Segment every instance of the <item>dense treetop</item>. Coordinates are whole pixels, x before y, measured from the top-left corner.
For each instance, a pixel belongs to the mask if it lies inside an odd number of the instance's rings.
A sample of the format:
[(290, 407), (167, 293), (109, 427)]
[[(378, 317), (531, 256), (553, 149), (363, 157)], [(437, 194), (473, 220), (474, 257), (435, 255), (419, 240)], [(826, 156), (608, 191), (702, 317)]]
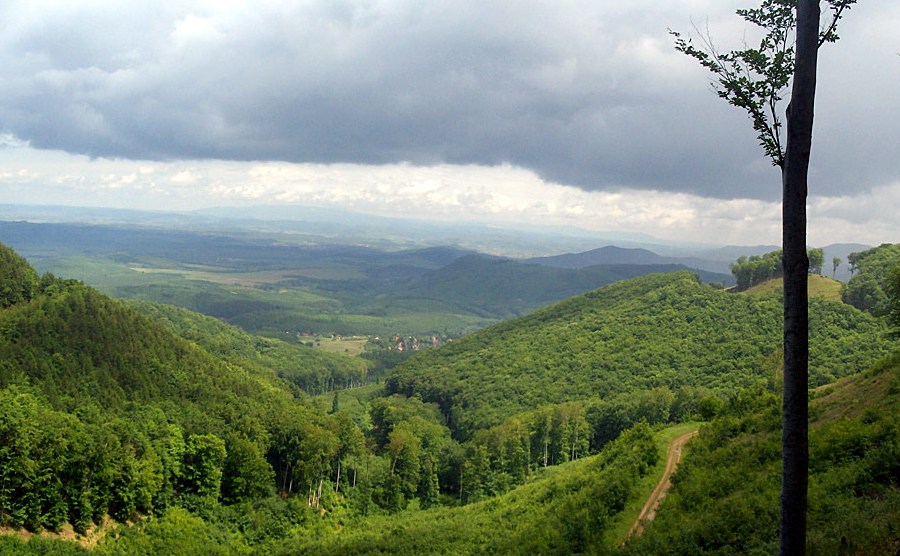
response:
[(39, 284), (37, 273), (21, 256), (7, 246), (0, 244), (0, 307), (8, 307), (19, 302), (29, 300), (37, 292)]
[(892, 271), (900, 266), (900, 244), (885, 244), (857, 253), (852, 253), (847, 257), (853, 274), (842, 293), (844, 301), (860, 309), (868, 311), (876, 315), (884, 315), (890, 312), (889, 284)]

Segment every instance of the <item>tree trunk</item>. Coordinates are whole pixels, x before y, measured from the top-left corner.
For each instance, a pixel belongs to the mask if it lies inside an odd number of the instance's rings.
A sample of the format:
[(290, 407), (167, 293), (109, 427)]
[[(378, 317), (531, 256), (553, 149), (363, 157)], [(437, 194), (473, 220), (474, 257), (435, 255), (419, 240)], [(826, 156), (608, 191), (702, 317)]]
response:
[(782, 413), (783, 419), (782, 441), (783, 457), (780, 534), (780, 555), (805, 555), (808, 469), (808, 260), (806, 250), (806, 215), (807, 179), (812, 137), (818, 42), (819, 8), (817, 0), (798, 0), (796, 58), (791, 97), (787, 115), (787, 136), (784, 166), (782, 170), (783, 188), (784, 340), (784, 376)]
[(341, 472), (341, 462), (339, 458), (337, 466), (337, 474), (334, 488), (335, 492), (339, 492), (339, 487)]

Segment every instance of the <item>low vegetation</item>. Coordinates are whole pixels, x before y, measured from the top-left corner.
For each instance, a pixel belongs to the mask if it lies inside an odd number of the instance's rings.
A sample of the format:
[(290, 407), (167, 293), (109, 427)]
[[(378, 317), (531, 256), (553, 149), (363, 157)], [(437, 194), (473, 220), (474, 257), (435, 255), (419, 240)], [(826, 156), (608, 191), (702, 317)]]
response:
[[(889, 555), (897, 554), (900, 515), (900, 353), (896, 353), (870, 370), (817, 390), (811, 403), (809, 528), (807, 539), (809, 554), (826, 555), (850, 554)], [(689, 452), (673, 481), (674, 486), (642, 536), (629, 541), (623, 553), (631, 555), (702, 554), (772, 554), (777, 552), (780, 445), (780, 407), (778, 395), (762, 394), (749, 400), (745, 407), (734, 407), (702, 429), (700, 436), (689, 445)]]

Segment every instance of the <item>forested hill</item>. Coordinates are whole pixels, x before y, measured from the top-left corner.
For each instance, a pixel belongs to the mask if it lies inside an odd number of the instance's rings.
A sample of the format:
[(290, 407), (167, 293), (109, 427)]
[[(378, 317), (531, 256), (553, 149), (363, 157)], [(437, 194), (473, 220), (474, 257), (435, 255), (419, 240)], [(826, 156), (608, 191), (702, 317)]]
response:
[[(273, 554), (612, 554), (635, 556), (706, 554), (777, 554), (780, 464), (780, 396), (767, 388), (739, 395), (740, 402), (724, 407), (721, 415), (701, 427), (699, 436), (686, 444), (685, 457), (672, 479), (673, 486), (641, 536), (624, 537), (641, 504), (625, 504), (638, 496), (640, 475), (662, 454), (646, 447), (646, 424), (638, 425), (608, 445), (598, 456), (567, 463), (501, 496), (459, 508), (442, 508), (370, 518), (362, 527), (344, 527), (337, 535), (301, 542), (293, 539), (274, 549)], [(810, 494), (807, 554), (838, 555), (896, 556), (898, 545), (897, 525), (900, 521), (900, 448), (900, 352), (875, 366), (815, 392), (810, 403)], [(646, 498), (653, 485), (640, 494)]]
[[(178, 399), (181, 416), (206, 421), (216, 415), (216, 405), (228, 398), (257, 395), (271, 390), (277, 379), (270, 370), (233, 368), (120, 303), (74, 281), (46, 277), (37, 285), (31, 298), (22, 300), (0, 313), (0, 352), (3, 361), (0, 376), (0, 387), (16, 383), (36, 387), (55, 407), (67, 409), (92, 402), (104, 409), (121, 409), (129, 402), (148, 403)], [(204, 407), (191, 410), (199, 401)]]
[[(108, 515), (123, 521), (177, 507), (203, 514), (219, 504), (261, 499), (278, 490), (286, 495), (329, 474), (333, 456), (346, 447), (335, 431), (357, 430), (340, 417), (325, 415), (293, 396), (286, 382), (261, 363), (245, 364), (238, 358), (220, 359), (199, 345), (176, 336), (164, 326), (78, 282), (38, 275), (22, 258), (0, 244), (0, 525), (55, 530), (67, 522), (83, 532)], [(316, 444), (288, 445), (285, 436)]]
[[(646, 276), (617, 283), (475, 333), (445, 347), (419, 354), (396, 369), (386, 383), (388, 390), (438, 403), (455, 433), (464, 439), (478, 429), (498, 424), (507, 416), (549, 404), (595, 397), (608, 398), (619, 394), (642, 392), (661, 387), (677, 397), (696, 388), (723, 395), (760, 381), (772, 381), (779, 362), (782, 307), (777, 296), (753, 297), (731, 294), (700, 283), (694, 274), (684, 272)], [(848, 305), (820, 299), (810, 300), (811, 327), (810, 381), (813, 386), (856, 372), (889, 349), (882, 322)]]
[(634, 265), (673, 265), (712, 272), (723, 273), (728, 277), (726, 284), (731, 285), (734, 279), (730, 276), (728, 263), (719, 260), (696, 257), (672, 257), (662, 256), (646, 249), (636, 248), (624, 248), (611, 245), (581, 253), (572, 253), (528, 259), (526, 262), (561, 268), (585, 268), (590, 266), (623, 264)]
[(364, 360), (346, 355), (326, 352), (299, 344), (288, 343), (280, 340), (252, 335), (214, 318), (171, 305), (158, 304), (142, 301), (124, 301), (128, 306), (162, 324), (178, 337), (194, 342), (214, 356), (242, 367), (257, 369), (261, 372), (275, 371), (277, 375), (307, 393), (314, 395), (340, 388), (347, 388), (364, 384), (369, 381), (368, 366)]

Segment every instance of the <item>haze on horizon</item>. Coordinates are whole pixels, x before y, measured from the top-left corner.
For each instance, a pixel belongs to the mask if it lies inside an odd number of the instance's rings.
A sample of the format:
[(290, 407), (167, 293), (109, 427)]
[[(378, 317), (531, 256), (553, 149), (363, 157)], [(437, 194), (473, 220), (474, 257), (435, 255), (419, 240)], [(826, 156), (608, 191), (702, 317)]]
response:
[[(0, 58), (6, 71), (0, 82), (0, 202), (175, 210), (267, 204), (342, 207), (373, 214), (443, 220), (565, 225), (588, 229), (639, 232), (674, 240), (743, 244), (780, 242), (780, 175), (763, 156), (745, 115), (710, 93), (706, 71), (674, 50), (667, 29), (707, 28), (725, 50), (754, 37), (733, 11), (752, 4), (728, 0), (526, 3), (317, 2), (219, 2), (198, 0), (173, 4), (94, 2), (41, 4), (13, 0), (0, 7)], [(900, 212), (900, 107), (899, 4), (864, 0), (841, 21), (840, 41), (821, 50), (809, 211), (809, 242), (814, 245), (842, 242), (877, 243), (900, 240), (896, 217)]]

